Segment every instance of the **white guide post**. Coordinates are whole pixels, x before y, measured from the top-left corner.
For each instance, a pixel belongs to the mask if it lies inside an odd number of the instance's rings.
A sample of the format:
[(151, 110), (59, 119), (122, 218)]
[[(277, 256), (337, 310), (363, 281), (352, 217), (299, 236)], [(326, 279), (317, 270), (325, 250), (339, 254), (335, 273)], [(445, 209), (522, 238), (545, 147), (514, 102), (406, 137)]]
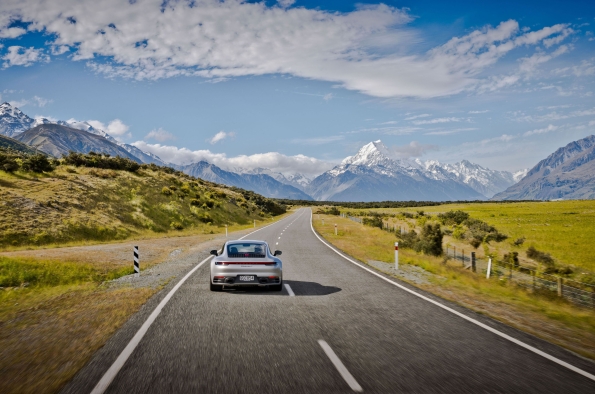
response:
[(228, 225), (225, 225), (225, 232), (227, 238), (228, 236)]
[(324, 225), (324, 217), (322, 220), (322, 225)]
[(254, 220), (254, 229), (256, 226), (256, 220)]
[(486, 275), (486, 279), (489, 279), (491, 274), (492, 259), (490, 258), (489, 257), (487, 271)]
[(135, 277), (139, 277), (140, 268), (139, 265), (139, 257), (138, 246), (134, 246), (134, 267)]
[(395, 269), (397, 270), (399, 269), (399, 265), (398, 248), (398, 242), (395, 242)]
[(334, 225), (335, 231), (335, 232), (336, 237), (338, 233), (337, 230), (337, 224)]

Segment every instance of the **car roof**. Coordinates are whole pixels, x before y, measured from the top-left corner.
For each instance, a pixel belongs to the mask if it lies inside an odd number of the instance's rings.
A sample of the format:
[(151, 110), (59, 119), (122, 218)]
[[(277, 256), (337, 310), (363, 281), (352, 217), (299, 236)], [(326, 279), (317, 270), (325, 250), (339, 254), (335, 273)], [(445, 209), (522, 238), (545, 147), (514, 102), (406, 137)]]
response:
[(266, 245), (268, 245), (266, 241), (258, 240), (229, 240), (231, 241), (227, 241), (226, 244), (232, 244), (250, 243), (258, 243)]

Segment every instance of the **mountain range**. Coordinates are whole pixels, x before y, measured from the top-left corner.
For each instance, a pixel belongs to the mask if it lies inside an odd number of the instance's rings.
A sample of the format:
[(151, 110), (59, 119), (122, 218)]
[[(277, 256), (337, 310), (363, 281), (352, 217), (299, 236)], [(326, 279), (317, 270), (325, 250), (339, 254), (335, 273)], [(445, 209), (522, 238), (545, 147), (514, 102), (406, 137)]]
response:
[(579, 140), (572, 142), (564, 147), (560, 148), (532, 168), (522, 180), (504, 191), (495, 195), (492, 200), (543, 200), (566, 199), (595, 199), (595, 134)]
[(395, 158), (381, 141), (375, 141), (365, 145), (353, 156), (347, 157), (338, 165), (313, 179), (301, 174), (282, 174), (266, 168), (247, 169), (237, 168), (226, 170), (204, 161), (181, 166), (166, 162), (155, 155), (119, 141), (104, 131), (96, 128), (87, 122), (81, 122), (73, 120), (53, 122), (43, 118), (33, 119), (8, 103), (3, 103), (0, 107), (0, 134), (11, 137), (57, 157), (71, 150), (82, 152), (97, 151), (130, 158), (141, 163), (154, 163), (158, 165), (174, 167), (191, 175), (215, 182), (252, 190), (269, 197), (310, 200), (357, 201), (399, 200), (424, 200), (433, 201), (456, 200), (484, 200), (490, 198), (515, 184), (526, 174), (526, 170), (515, 173), (488, 169), (465, 160), (454, 164), (446, 164), (435, 161), (410, 160)]

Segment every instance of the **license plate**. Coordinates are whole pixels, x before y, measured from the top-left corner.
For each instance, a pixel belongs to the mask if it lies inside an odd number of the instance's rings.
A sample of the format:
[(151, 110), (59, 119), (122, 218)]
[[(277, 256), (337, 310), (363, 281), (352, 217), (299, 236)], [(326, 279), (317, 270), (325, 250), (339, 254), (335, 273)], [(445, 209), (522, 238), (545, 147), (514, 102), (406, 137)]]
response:
[(246, 282), (251, 282), (255, 280), (255, 276), (245, 275), (240, 275), (239, 277), (239, 281)]

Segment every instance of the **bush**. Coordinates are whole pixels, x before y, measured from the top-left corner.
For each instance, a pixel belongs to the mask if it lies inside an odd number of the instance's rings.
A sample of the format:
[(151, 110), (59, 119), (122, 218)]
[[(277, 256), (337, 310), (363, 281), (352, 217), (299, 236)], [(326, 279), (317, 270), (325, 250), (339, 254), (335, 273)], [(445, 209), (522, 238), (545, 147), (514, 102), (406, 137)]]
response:
[(423, 228), (421, 234), (418, 236), (415, 231), (404, 234), (397, 234), (397, 238), (400, 239), (399, 243), (401, 247), (414, 249), (415, 251), (430, 255), (437, 256), (441, 255), (443, 252), (442, 245), (443, 235), (439, 224), (426, 224)]
[(503, 259), (504, 262), (511, 265), (516, 268), (520, 267), (519, 266), (518, 252), (510, 252), (512, 253), (508, 253), (504, 254)]
[(173, 194), (173, 192), (169, 187), (165, 186), (164, 186), (161, 191), (162, 194), (169, 196)]
[(64, 164), (69, 165), (97, 168), (117, 170), (123, 170), (131, 172), (135, 172), (142, 167), (140, 164), (132, 160), (118, 156), (116, 157), (109, 156), (111, 155), (91, 152), (84, 154), (71, 151), (68, 155), (64, 156)]
[(54, 169), (51, 163), (48, 159), (48, 157), (42, 154), (36, 154), (30, 156), (23, 161), (22, 168), (27, 171), (31, 171), (39, 173), (53, 171)]
[(364, 217), (362, 221), (363, 224), (369, 226), (373, 227), (377, 227), (381, 229), (383, 228), (383, 221), (381, 217), (375, 216), (371, 218)]
[(198, 199), (191, 199), (190, 204), (190, 205), (195, 206), (199, 206), (201, 205), (201, 201)]
[(551, 256), (550, 254), (543, 252), (539, 251), (532, 246), (530, 246), (527, 251), (526, 253), (528, 258), (532, 259), (539, 262), (543, 264), (547, 267), (553, 267), (555, 264), (554, 260)]
[(463, 211), (459, 210), (454, 211), (452, 210), (447, 212), (443, 213), (437, 215), (440, 222), (445, 225), (459, 225), (469, 219), (469, 214)]
[(513, 242), (514, 246), (520, 246), (524, 243), (525, 239), (525, 237), (522, 237), (517, 239)]

